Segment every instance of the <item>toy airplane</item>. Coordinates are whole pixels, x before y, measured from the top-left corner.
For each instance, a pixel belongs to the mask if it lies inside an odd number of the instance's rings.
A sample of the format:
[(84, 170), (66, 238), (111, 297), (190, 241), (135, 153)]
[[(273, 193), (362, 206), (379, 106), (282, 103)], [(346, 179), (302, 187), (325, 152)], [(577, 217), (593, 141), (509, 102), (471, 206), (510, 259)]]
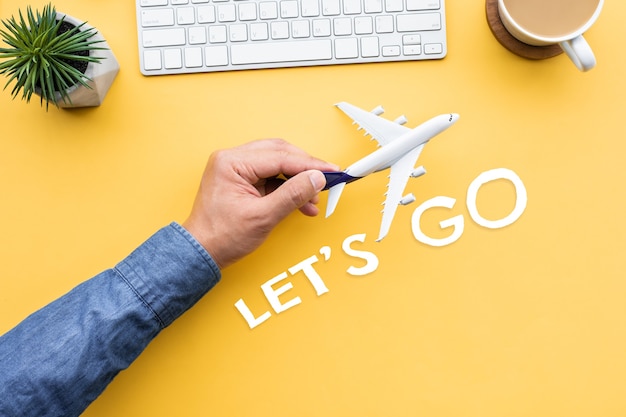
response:
[(378, 116), (385, 111), (380, 105), (370, 113), (348, 103), (342, 102), (335, 105), (354, 120), (354, 124), (359, 124), (359, 130), (363, 129), (377, 141), (381, 148), (358, 161), (341, 172), (324, 172), (327, 182), (325, 189), (329, 189), (326, 218), (334, 212), (342, 192), (346, 184), (355, 181), (372, 173), (391, 168), (389, 185), (384, 204), (382, 221), (378, 241), (382, 240), (388, 233), (398, 205), (408, 205), (416, 200), (412, 193), (402, 197), (406, 185), (410, 176), (416, 178), (426, 173), (423, 166), (413, 168), (424, 146), (429, 140), (455, 123), (459, 118), (458, 114), (446, 114), (437, 116), (412, 129), (402, 126), (406, 122), (406, 118), (402, 116), (393, 122)]

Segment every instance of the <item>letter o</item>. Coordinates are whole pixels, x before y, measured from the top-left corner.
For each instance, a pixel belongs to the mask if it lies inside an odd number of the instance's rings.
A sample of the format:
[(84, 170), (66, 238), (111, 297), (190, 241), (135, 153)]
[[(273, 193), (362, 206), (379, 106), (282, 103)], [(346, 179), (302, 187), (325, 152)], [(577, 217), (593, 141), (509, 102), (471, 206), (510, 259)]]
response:
[[(470, 185), (468, 189), (466, 203), (470, 216), (474, 222), (483, 227), (493, 229), (503, 228), (517, 221), (525, 210), (527, 203), (527, 191), (521, 179), (516, 173), (509, 169), (503, 168), (497, 168), (481, 173)], [(477, 194), (481, 186), (496, 179), (505, 179), (512, 182), (516, 191), (516, 201), (514, 209), (509, 215), (502, 219), (498, 220), (488, 220), (484, 218), (479, 214), (476, 203), (477, 198)]]

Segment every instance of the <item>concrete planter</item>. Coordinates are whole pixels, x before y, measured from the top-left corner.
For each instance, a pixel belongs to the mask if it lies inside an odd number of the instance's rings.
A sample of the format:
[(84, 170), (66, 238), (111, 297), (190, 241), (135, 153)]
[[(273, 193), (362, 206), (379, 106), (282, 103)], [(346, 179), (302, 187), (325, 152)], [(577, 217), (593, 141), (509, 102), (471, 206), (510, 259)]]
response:
[[(109, 46), (106, 42), (101, 42), (96, 45), (108, 49), (91, 51), (91, 56), (99, 56), (104, 58), (100, 62), (94, 63), (90, 62), (87, 67), (85, 74), (91, 81), (86, 82), (91, 87), (89, 88), (79, 84), (73, 86), (68, 91), (71, 102), (64, 102), (59, 93), (55, 94), (55, 100), (59, 107), (66, 108), (91, 107), (98, 106), (102, 103), (119, 70), (119, 64)], [(84, 22), (71, 16), (58, 12), (56, 17), (76, 26), (80, 25)], [(100, 40), (104, 40), (100, 32), (96, 32), (93, 38)], [(87, 23), (82, 27), (86, 29), (91, 27)]]

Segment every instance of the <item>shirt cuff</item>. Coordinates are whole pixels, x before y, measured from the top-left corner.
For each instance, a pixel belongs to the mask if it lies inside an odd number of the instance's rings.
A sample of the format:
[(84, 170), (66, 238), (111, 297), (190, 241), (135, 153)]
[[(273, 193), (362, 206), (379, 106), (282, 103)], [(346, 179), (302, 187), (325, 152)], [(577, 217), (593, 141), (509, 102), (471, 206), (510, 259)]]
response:
[(205, 294), (219, 282), (221, 274), (217, 265), (208, 253), (196, 239), (178, 223), (172, 223), (157, 232), (115, 267), (117, 271), (139, 298), (152, 312), (162, 328), (165, 328), (192, 306)]

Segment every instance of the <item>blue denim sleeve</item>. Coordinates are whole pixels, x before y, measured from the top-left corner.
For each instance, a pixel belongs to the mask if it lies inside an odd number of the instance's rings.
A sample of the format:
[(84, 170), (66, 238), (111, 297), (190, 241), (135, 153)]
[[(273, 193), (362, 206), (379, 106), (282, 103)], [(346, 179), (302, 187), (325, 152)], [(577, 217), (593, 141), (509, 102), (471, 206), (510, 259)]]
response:
[(221, 275), (218, 267), (201, 245), (180, 225), (173, 223), (157, 232), (114, 268), (97, 275), (33, 314), (0, 338), (0, 416), (75, 416), (80, 414), (105, 388), (120, 371), (127, 368), (157, 334), (193, 305), (219, 281)]

